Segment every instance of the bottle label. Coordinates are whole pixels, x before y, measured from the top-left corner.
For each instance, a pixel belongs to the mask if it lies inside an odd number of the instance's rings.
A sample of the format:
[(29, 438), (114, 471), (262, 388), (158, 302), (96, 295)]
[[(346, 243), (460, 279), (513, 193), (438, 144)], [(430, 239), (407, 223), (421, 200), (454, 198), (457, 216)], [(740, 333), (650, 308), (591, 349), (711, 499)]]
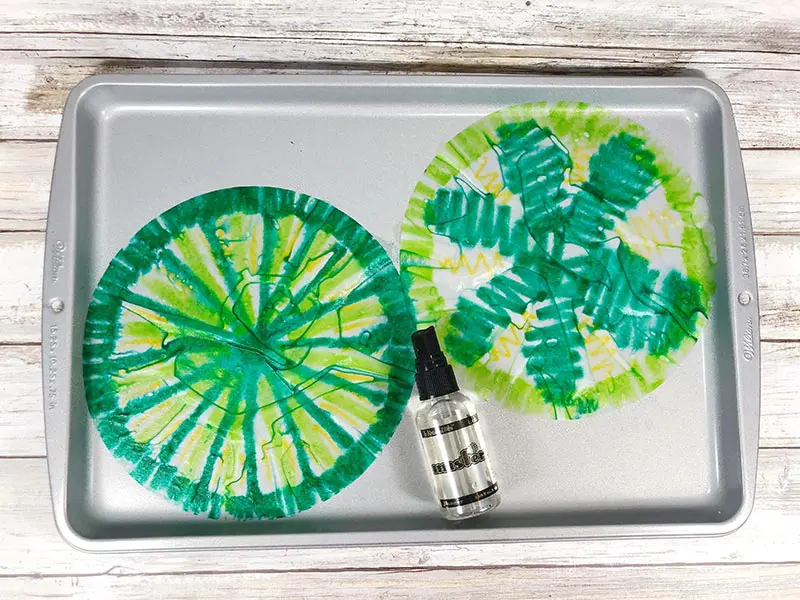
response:
[(489, 497), (495, 494), (498, 490), (498, 483), (494, 483), (483, 490), (457, 498), (442, 499), (440, 500), (441, 504), (444, 508), (450, 508), (467, 505)]
[(453, 432), (463, 428), (471, 426), (478, 422), (478, 418), (477, 414), (474, 414), (453, 422), (437, 427), (426, 428), (420, 431), (423, 438), (428, 438)]
[(481, 431), (477, 414), (473, 414), (456, 421), (420, 430), (421, 435), (426, 454), (431, 461), (431, 467), (437, 496), (443, 508), (450, 508), (467, 505), (487, 498), (498, 492), (498, 486), (485, 452), (485, 442)]

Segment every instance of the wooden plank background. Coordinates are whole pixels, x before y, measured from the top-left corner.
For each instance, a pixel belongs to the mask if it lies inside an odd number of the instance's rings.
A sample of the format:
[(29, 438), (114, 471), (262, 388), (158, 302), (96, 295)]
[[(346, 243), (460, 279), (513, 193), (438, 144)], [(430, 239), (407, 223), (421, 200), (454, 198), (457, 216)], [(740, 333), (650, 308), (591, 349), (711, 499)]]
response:
[[(0, 402), (0, 599), (45, 597), (145, 599), (306, 597), (440, 598), (444, 596), (522, 598), (800, 598), (800, 205), (800, 2), (781, 0), (651, 0), (565, 0), (559, 3), (536, 0), (392, 0), (287, 1), (133, 0), (0, 0)], [(738, 532), (720, 539), (635, 540), (307, 550), (85, 555), (68, 547), (56, 533), (50, 507), (41, 406), (39, 320), (44, 229), (51, 171), (62, 106), (70, 88), (87, 75), (112, 72), (247, 73), (327, 71), (333, 69), (378, 72), (480, 72), (703, 75), (720, 84), (732, 99), (742, 148), (753, 214), (762, 316), (762, 416), (757, 497), (752, 517)]]

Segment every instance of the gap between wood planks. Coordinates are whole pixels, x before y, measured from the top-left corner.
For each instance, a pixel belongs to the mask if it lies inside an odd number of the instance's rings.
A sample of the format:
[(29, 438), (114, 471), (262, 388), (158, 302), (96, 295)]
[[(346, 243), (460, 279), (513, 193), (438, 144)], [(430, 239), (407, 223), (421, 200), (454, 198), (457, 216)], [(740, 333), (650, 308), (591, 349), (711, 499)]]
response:
[[(426, 567), (422, 566), (396, 567), (387, 566), (365, 567), (359, 566), (349, 567), (278, 569), (262, 568), (221, 570), (203, 569), (140, 573), (136, 572), (126, 572), (113, 567), (103, 572), (94, 573), (86, 572), (34, 574), (0, 574), (0, 580), (17, 579), (29, 579), (33, 580), (63, 578), (102, 578), (106, 577), (118, 579), (153, 578), (167, 578), (186, 575), (202, 577), (207, 576), (266, 575), (295, 574), (346, 574), (353, 573), (376, 574), (431, 573), (485, 572), (520, 569), (535, 571), (554, 571), (566, 569), (565, 565), (554, 564), (522, 563), (505, 563), (496, 565), (472, 566), (447, 565)], [(800, 566), (800, 559), (774, 562), (741, 562), (733, 563), (697, 562), (686, 563), (678, 562), (646, 565), (603, 563), (582, 564), (568, 567), (575, 569), (616, 571), (635, 568), (650, 567), (670, 569), (693, 568), (706, 568), (710, 567), (728, 569), (739, 567), (758, 566), (787, 567)], [(798, 572), (800, 578), (800, 568)]]
[(679, 565), (644, 569), (633, 567), (589, 567), (576, 569), (518, 566), (495, 568), (374, 569), (367, 568), (342, 571), (316, 570), (298, 571), (287, 577), (288, 573), (256, 570), (225, 574), (179, 573), (162, 576), (137, 576), (118, 579), (114, 575), (22, 577), (0, 582), (0, 590), (17, 599), (52, 597), (76, 600), (112, 597), (119, 600), (144, 600), (156, 597), (165, 600), (181, 600), (200, 597), (209, 600), (228, 600), (232, 594), (239, 600), (263, 599), (267, 589), (271, 598), (323, 598), (328, 600), (360, 598), (395, 598), (421, 600), (438, 600), (448, 594), (465, 599), (498, 597), (506, 600), (540, 598), (555, 600), (597, 600), (627, 598), (638, 590), (645, 590), (649, 600), (660, 600), (691, 597), (696, 600), (726, 598), (733, 600), (772, 599), (779, 600), (796, 598), (796, 582), (800, 575), (800, 568), (793, 564), (750, 564), (709, 569), (701, 565)]
[[(338, 63), (346, 68), (356, 65), (377, 70), (428, 67), (432, 70), (455, 69), (471, 71), (489, 66), (533, 72), (539, 68), (563, 69), (567, 67), (602, 67), (606, 71), (636, 69), (652, 73), (671, 72), (703, 64), (742, 68), (795, 71), (800, 69), (796, 62), (799, 52), (752, 48), (745, 50), (686, 47), (677, 48), (617, 46), (584, 44), (571, 45), (493, 40), (454, 41), (445, 39), (414, 39), (392, 40), (383, 38), (350, 36), (344, 38), (316, 36), (312, 39), (297, 37), (261, 37), (242, 35), (175, 34), (67, 31), (63, 32), (33, 31), (0, 32), (0, 51), (14, 58), (36, 57), (40, 59), (61, 58), (111, 60), (142, 60), (192, 63), (198, 66), (249, 66), (255, 68), (275, 68), (281, 65), (314, 70)], [(142, 43), (148, 45), (148, 53), (142, 53)], [(361, 55), (353, 56), (354, 49), (362, 50)]]

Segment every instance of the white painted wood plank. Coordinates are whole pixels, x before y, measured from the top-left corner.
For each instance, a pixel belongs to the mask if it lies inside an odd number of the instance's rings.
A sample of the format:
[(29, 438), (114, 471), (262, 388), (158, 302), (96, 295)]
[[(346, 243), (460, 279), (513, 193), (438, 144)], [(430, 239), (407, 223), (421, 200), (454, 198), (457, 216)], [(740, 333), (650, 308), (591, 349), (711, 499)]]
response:
[[(44, 234), (37, 232), (0, 232), (0, 264), (4, 285), (0, 286), (0, 343), (21, 343), (38, 342), (41, 338), (40, 326), (41, 288)], [(756, 255), (761, 313), (761, 340), (791, 340), (800, 339), (800, 287), (797, 275), (797, 266), (800, 262), (800, 236), (770, 236), (755, 236)]]
[(414, 570), (397, 570), (362, 572), (209, 574), (119, 577), (115, 575), (0, 579), (0, 596), (7, 599), (28, 600), (47, 598), (61, 598), (65, 600), (151, 600), (155, 598), (162, 600), (262, 600), (266, 598), (291, 598), (337, 600), (392, 598), (403, 600), (479, 599), (526, 600), (541, 598), (556, 600), (614, 600), (633, 599), (666, 600), (691, 598), (695, 600), (796, 600), (799, 594), (800, 564), (770, 565), (757, 564), (738, 566), (595, 567), (561, 569), (516, 567), (496, 569)]
[(742, 151), (754, 233), (800, 233), (800, 151), (780, 151), (761, 150), (760, 151)]
[[(800, 49), (799, 5), (777, 1), (715, 0), (701, 5), (684, 0), (657, 0), (655, 4), (623, 0), (567, 0), (559, 5), (486, 0), (478, 13), (457, 0), (396, 2), (373, 0), (367, 10), (359, 0), (345, 0), (336, 6), (316, 1), (214, 3), (197, 0), (92, 3), (88, 0), (6, 0), (0, 10), (0, 32), (0, 51), (16, 60), (0, 62), (0, 138), (55, 138), (66, 92), (84, 73), (151, 70), (197, 72), (196, 65), (119, 61), (114, 59), (236, 60), (377, 68), (559, 71), (568, 68), (665, 72), (689, 66), (707, 74), (730, 92), (743, 145), (750, 147), (800, 147), (800, 77), (795, 53)], [(0, 576), (18, 573), (90, 573), (98, 576), (0, 578), (0, 597), (130, 598), (261, 598), (267, 595), (313, 597), (425, 597), (501, 595), (506, 598), (554, 597), (575, 598), (673, 597), (798, 598), (798, 565), (750, 565), (695, 567), (552, 569), (548, 565), (648, 563), (796, 561), (800, 555), (798, 454), (783, 450), (762, 451), (758, 505), (751, 521), (732, 537), (715, 540), (642, 540), (425, 548), (356, 549), (225, 553), (224, 560), (208, 553), (89, 556), (70, 550), (54, 535), (43, 460), (0, 460)], [(782, 237), (773, 248), (759, 242), (759, 270), (770, 273), (761, 296), (768, 299), (764, 330), (777, 336), (799, 331), (798, 292), (792, 290), (798, 243)], [(764, 344), (764, 378), (775, 404), (766, 403), (761, 434), (791, 440), (797, 433), (791, 365), (798, 358), (795, 344)], [(25, 287), (32, 285), (10, 261), (17, 260), (40, 280), (41, 247), (8, 253), (0, 239), (0, 272), (10, 279), (10, 291), (0, 291), (0, 339), (9, 328), (25, 339), (33, 330)], [(775, 232), (789, 232), (797, 190), (788, 166), (774, 165), (761, 155), (747, 172), (764, 178), (771, 205), (762, 212), (754, 201), (754, 220)], [(0, 153), (0, 175), (14, 195), (0, 195), (0, 228), (23, 230), (36, 189), (50, 174), (23, 161), (18, 172), (5, 165)], [(522, 563), (540, 564), (544, 568), (413, 573), (322, 573), (284, 574), (178, 575), (179, 571), (278, 569), (446, 566)], [(28, 400), (39, 392), (35, 348), (12, 347), (0, 355), (0, 395)], [(36, 412), (31, 406), (7, 401), (0, 417), (0, 447), (42, 443), (18, 418)], [(143, 572), (174, 573), (153, 578), (134, 576)], [(243, 67), (228, 65), (213, 70), (241, 72)], [(33, 210), (33, 229), (41, 229), (41, 218)], [(4, 293), (22, 304), (3, 305)], [(33, 295), (38, 322), (38, 293)], [(59, 55), (66, 60), (37, 59)]]
[[(0, 231), (44, 231), (46, 223), (46, 216), (55, 148), (55, 142), (0, 142)], [(743, 150), (743, 155), (755, 234), (800, 233), (800, 150)]]
[[(36, 457), (45, 455), (45, 442), (42, 410), (41, 361), (40, 346), (0, 346), (0, 396), (3, 400), (3, 407), (0, 411), (0, 457)], [(797, 391), (800, 387), (800, 342), (784, 343), (762, 342), (761, 417), (760, 447), (800, 447), (800, 404)]]
[(0, 234), (0, 302), (0, 343), (36, 342), (41, 338), (40, 319), (43, 267), (44, 233), (10, 233)]
[(55, 151), (55, 143), (4, 142), (0, 144), (0, 230), (44, 231), (46, 223), (47, 205)]
[(800, 263), (800, 236), (757, 236), (755, 245), (760, 309), (761, 339), (795, 339), (800, 337), (800, 281), (798, 267)]
[(42, 384), (40, 346), (0, 346), (0, 457), (19, 456), (45, 456)]
[[(83, 78), (96, 73), (275, 73), (281, 65), (280, 55), (276, 53), (271, 60), (275, 62), (253, 68), (244, 63), (199, 66), (190, 62), (173, 63), (145, 61), (81, 59), (24, 59), (0, 61), (0, 106), (6, 106), (0, 113), (0, 139), (56, 139), (62, 110), (69, 90)], [(734, 109), (741, 145), (745, 148), (800, 148), (800, 70), (752, 68), (738, 68), (716, 63), (697, 63), (691, 67), (719, 84), (729, 93)], [(372, 57), (363, 67), (384, 71), (395, 66), (368, 44), (354, 52), (338, 58), (333, 66), (353, 65), (354, 57)], [(465, 69), (487, 71), (476, 58), (476, 63), (460, 65)], [(421, 65), (431, 71), (442, 67), (435, 64)], [(517, 64), (516, 71), (528, 63), (527, 58)], [(306, 64), (319, 68), (325, 66), (325, 62)], [(488, 70), (502, 70), (500, 65), (489, 65)], [(649, 65), (647, 56), (643, 55), (641, 65)], [(401, 63), (401, 69), (410, 67)], [(599, 72), (608, 74), (602, 67)]]
[(326, 66), (358, 67), (391, 65), (395, 68), (477, 71), (495, 69), (528, 72), (598, 71), (624, 73), (674, 74), (680, 70), (712, 65), (741, 69), (771, 69), (794, 70), (798, 68), (796, 54), (777, 51), (712, 50), (696, 47), (677, 50), (669, 48), (586, 47), (537, 42), (531, 38), (517, 44), (508, 44), (501, 35), (484, 42), (449, 40), (423, 41), (408, 39), (363, 39), (353, 36), (331, 38), (292, 36), (270, 38), (221, 35), (190, 35), (123, 33), (33, 32), (0, 33), (0, 51), (10, 58), (67, 59), (102, 58), (114, 60), (138, 59), (151, 61), (240, 62), (265, 65)]
[(197, 0), (164, 0), (153, 2), (114, 0), (98, 3), (87, 0), (7, 0), (0, 16), (0, 32), (38, 32), (137, 33), (153, 35), (173, 35), (242, 36), (281, 39), (339, 40), (482, 43), (503, 42), (509, 45), (531, 44), (567, 46), (649, 48), (800, 51), (799, 10), (797, 4), (780, 0), (765, 0), (756, 3), (739, 0), (708, 0), (700, 4), (689, 0), (655, 0), (644, 3), (637, 0), (566, 0), (556, 3), (492, 0), (471, 3), (458, 0), (407, 0), (403, 2), (372, 0), (367, 7), (359, 0), (339, 0), (334, 8), (323, 0), (286, 0), (281, 2), (254, 0), (225, 3)]
[(800, 447), (800, 344), (792, 343), (761, 343), (761, 391), (760, 446), (783, 446)]
[(708, 563), (777, 563), (797, 561), (800, 556), (800, 451), (780, 449), (760, 451), (755, 508), (750, 518), (737, 532), (721, 538), (592, 540), (537, 543), (443, 545), (416, 547), (400, 546), (361, 548), (227, 551), (223, 554), (200, 552), (156, 552), (148, 554), (85, 554), (72, 549), (57, 535), (53, 521), (44, 459), (0, 459), (0, 577), (20, 575), (57, 575), (67, 573), (129, 575), (200, 571), (209, 573), (259, 570), (313, 570), (504, 566), (509, 565), (546, 566), (599, 566)]

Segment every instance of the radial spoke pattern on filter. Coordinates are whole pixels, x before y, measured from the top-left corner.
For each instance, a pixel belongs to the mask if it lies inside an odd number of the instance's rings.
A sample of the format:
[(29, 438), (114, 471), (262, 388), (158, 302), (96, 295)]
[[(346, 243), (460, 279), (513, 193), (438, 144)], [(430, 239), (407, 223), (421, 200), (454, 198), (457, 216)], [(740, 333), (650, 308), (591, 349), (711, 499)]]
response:
[(240, 518), (272, 518), (294, 514), (332, 496), (363, 473), (393, 433), (411, 390), (409, 338), (413, 324), (397, 273), (381, 246), (357, 223), (321, 200), (275, 188), (232, 188), (197, 197), (171, 209), (142, 228), (112, 262), (99, 283), (89, 309), (84, 342), (84, 376), (88, 403), (106, 446), (132, 465), (132, 474), (140, 483), (159, 490), (191, 512)]

